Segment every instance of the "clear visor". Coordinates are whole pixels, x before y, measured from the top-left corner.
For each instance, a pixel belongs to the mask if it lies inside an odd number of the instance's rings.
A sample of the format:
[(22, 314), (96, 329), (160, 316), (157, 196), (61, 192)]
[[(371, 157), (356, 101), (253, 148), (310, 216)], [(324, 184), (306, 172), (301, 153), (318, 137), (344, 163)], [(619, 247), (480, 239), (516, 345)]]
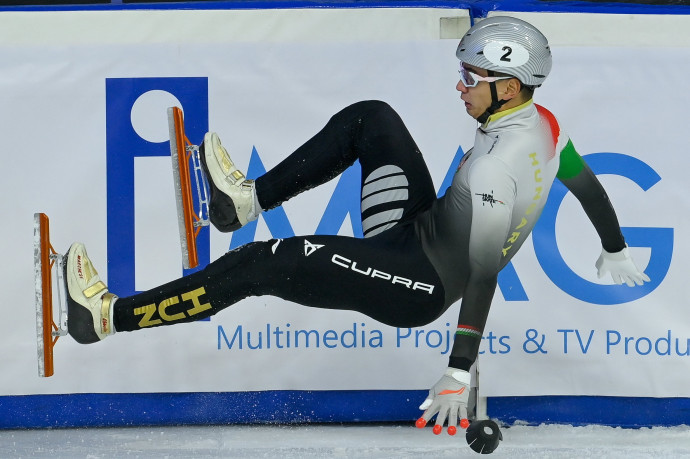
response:
[(460, 62), (460, 67), (459, 71), (460, 79), (464, 86), (468, 88), (476, 87), (480, 82), (485, 81), (490, 83), (498, 80), (514, 78), (511, 76), (487, 77), (480, 76), (464, 67), (462, 62)]

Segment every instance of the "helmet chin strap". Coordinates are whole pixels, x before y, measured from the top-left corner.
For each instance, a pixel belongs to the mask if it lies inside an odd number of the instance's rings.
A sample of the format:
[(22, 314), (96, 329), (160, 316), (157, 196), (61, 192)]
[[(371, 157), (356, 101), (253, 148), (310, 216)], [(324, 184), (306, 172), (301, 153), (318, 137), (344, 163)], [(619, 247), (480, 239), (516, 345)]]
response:
[[(494, 82), (489, 83), (490, 87), (491, 94), (492, 100), (492, 104), (488, 107), (484, 113), (477, 118), (477, 121), (483, 125), (489, 118), (489, 117), (505, 104), (509, 100), (499, 100), (497, 92), (496, 83)], [(488, 72), (488, 76), (493, 76), (496, 74), (490, 70)]]

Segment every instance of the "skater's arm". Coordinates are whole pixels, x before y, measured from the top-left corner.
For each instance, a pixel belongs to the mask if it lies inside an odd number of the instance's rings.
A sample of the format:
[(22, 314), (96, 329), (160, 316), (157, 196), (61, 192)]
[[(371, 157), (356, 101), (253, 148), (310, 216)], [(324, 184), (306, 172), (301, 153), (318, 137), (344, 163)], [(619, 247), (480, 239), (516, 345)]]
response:
[(619, 252), (625, 248), (625, 241), (621, 232), (617, 216), (606, 192), (599, 180), (575, 149), (570, 140), (560, 154), (560, 166), (557, 176), (568, 189), (578, 200), (599, 235), (603, 248), (609, 252)]
[(503, 249), (511, 229), (511, 218), (516, 196), (516, 181), (510, 168), (502, 160), (491, 155), (486, 155), (473, 163), (469, 175), (469, 182), (472, 200), (472, 220), (469, 244), (469, 260), (470, 274), (462, 298), (457, 331), (449, 361), (450, 367), (467, 370), (475, 359), (496, 286), (503, 255)]
[(620, 228), (616, 214), (605, 190), (593, 172), (573, 147), (572, 142), (568, 141), (566, 146), (560, 153), (560, 166), (557, 176), (573, 195), (577, 198), (597, 232), (602, 244), (602, 252), (595, 265), (598, 271), (599, 278), (610, 272), (615, 283), (620, 284), (624, 282), (629, 286), (642, 285), (645, 281), (650, 282), (649, 277), (637, 268), (629, 252)]
[(469, 370), (477, 355), (482, 333), (496, 286), (503, 246), (509, 229), (512, 209), (515, 198), (515, 183), (505, 164), (500, 160), (487, 155), (474, 162), (469, 173), (469, 182), (472, 199), (472, 220), (469, 253), (470, 275), (463, 294), (457, 332), (449, 360), (449, 367), (441, 378), (432, 388), (420, 409), (426, 410), (416, 425), (423, 427), (429, 419), (438, 413), (433, 432), (439, 434), (447, 421), (449, 435), (456, 434), (458, 425), (463, 429), (467, 427), (467, 398), (469, 394), (470, 380)]
[(468, 370), (476, 359), (481, 341), (482, 333), (484, 329), (497, 283), (497, 273), (492, 276), (480, 279), (471, 278), (462, 300), (456, 333), (452, 349), (449, 358), (449, 367)]

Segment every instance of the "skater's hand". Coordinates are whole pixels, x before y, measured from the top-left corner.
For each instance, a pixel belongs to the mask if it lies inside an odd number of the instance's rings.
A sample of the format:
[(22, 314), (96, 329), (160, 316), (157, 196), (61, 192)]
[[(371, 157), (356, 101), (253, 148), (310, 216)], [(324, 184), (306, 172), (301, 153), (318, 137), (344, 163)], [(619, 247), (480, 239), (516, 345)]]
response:
[(436, 416), (436, 423), (433, 429), (434, 434), (440, 434), (446, 421), (448, 426), (447, 433), (454, 436), (457, 432), (458, 419), (461, 428), (466, 429), (469, 424), (467, 417), (467, 407), (470, 390), (470, 372), (449, 367), (441, 378), (431, 389), (427, 398), (419, 408), (425, 411), (415, 424), (419, 428), (423, 428), (432, 417)]
[(624, 282), (632, 288), (635, 284), (642, 285), (645, 281), (649, 282), (650, 278), (643, 272), (638, 269), (629, 253), (627, 245), (621, 252), (610, 253), (603, 249), (601, 254), (595, 265), (598, 271), (598, 276), (600, 279), (609, 271), (615, 283), (620, 285)]

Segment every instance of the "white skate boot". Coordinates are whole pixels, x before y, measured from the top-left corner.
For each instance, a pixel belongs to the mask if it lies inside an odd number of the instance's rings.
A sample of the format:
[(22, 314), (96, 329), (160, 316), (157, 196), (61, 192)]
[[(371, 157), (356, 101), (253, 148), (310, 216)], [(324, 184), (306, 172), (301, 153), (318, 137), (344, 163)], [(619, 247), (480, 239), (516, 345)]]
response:
[(201, 165), (208, 179), (210, 191), (209, 218), (212, 224), (221, 232), (229, 232), (234, 231), (257, 218), (258, 214), (255, 201), (254, 181), (246, 179), (245, 175), (236, 168), (225, 148), (223, 147), (217, 134), (208, 132), (205, 136), (202, 144), (199, 149)]
[(86, 344), (97, 342), (114, 333), (112, 320), (113, 314), (113, 303), (117, 297), (108, 291), (88, 257), (84, 245), (80, 243), (74, 243), (70, 248), (64, 264), (68, 315), (67, 321), (69, 334), (79, 343)]

